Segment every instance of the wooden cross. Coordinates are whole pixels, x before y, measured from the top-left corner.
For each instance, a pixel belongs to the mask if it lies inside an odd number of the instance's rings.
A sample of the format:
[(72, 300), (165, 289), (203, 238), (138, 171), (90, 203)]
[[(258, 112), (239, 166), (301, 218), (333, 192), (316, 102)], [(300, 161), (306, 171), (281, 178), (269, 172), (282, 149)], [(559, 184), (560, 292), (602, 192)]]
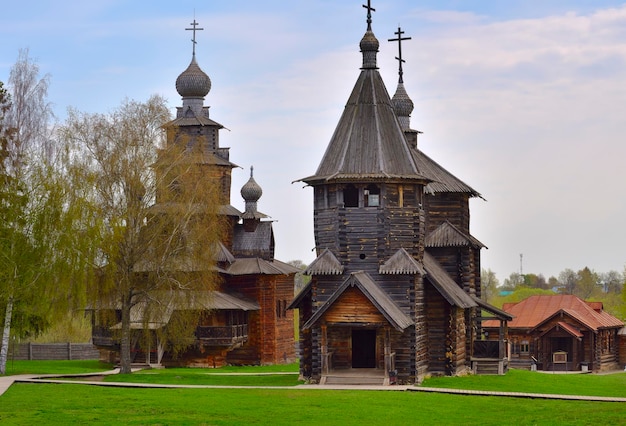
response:
[(372, 11), (376, 11), (375, 9), (371, 7), (371, 0), (367, 0), (367, 5), (362, 5), (363, 7), (367, 9), (367, 22), (368, 26), (367, 30), (370, 31), (371, 31), (372, 16), (371, 13)]
[(402, 59), (401, 41), (406, 40), (411, 40), (411, 37), (402, 37), (402, 34), (404, 34), (404, 30), (403, 32), (400, 27), (398, 27), (398, 31), (393, 34), (397, 34), (397, 38), (388, 39), (389, 42), (396, 41), (398, 42), (399, 56), (394, 58), (399, 61), (399, 83), (403, 83), (403, 72), (402, 63), (406, 61)]
[(195, 55), (195, 45), (197, 44), (196, 39), (196, 31), (200, 30), (204, 30), (204, 28), (197, 28), (197, 25), (199, 25), (194, 18), (194, 21), (189, 25), (192, 25), (192, 28), (185, 28), (185, 30), (189, 30), (193, 31), (193, 36), (192, 40), (193, 46), (193, 55)]

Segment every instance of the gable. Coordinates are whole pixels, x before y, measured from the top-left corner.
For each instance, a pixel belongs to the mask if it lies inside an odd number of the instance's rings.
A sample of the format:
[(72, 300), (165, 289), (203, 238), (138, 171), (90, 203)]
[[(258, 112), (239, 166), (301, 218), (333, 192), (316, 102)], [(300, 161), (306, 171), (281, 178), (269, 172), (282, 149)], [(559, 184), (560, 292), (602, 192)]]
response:
[(308, 329), (321, 319), (325, 312), (329, 310), (350, 287), (356, 287), (393, 327), (401, 331), (414, 324), (413, 320), (398, 307), (393, 301), (376, 283), (367, 272), (359, 271), (351, 274), (337, 289), (330, 297), (312, 316), (301, 328)]
[(370, 323), (385, 323), (386, 319), (382, 314), (358, 288), (350, 287), (343, 293), (331, 307), (326, 311), (322, 317), (326, 322), (335, 323), (351, 323), (355, 322)]

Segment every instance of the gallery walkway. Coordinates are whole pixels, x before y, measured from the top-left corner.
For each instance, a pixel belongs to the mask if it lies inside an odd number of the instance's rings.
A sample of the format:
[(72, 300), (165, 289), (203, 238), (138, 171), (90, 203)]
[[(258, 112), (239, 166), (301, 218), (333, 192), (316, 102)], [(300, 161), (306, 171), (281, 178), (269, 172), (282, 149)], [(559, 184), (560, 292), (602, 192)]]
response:
[(89, 377), (95, 377), (105, 375), (117, 374), (119, 370), (113, 370), (104, 373), (66, 376), (62, 379), (57, 375), (28, 375), (0, 376), (0, 396), (14, 383), (42, 383), (65, 384), (74, 384), (115, 387), (144, 388), (178, 388), (201, 389), (249, 389), (254, 388), (283, 390), (287, 389), (310, 390), (353, 390), (376, 391), (406, 391), (440, 393), (479, 396), (492, 396), (539, 399), (571, 400), (608, 402), (626, 402), (626, 397), (614, 397), (571, 395), (489, 391), (451, 389), (445, 388), (433, 388), (429, 387), (396, 385), (390, 386), (362, 386), (340, 385), (315, 385), (305, 384), (292, 387), (274, 386), (225, 386), (203, 385), (179, 385), (109, 382), (94, 380), (85, 380)]

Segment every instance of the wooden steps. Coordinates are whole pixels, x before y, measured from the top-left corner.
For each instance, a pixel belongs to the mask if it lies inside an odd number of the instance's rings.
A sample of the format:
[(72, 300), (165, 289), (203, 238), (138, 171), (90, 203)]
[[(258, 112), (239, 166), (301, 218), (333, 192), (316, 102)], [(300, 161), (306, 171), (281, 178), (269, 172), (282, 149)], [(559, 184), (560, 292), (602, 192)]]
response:
[(351, 369), (340, 369), (332, 371), (328, 374), (321, 377), (320, 384), (326, 385), (376, 386), (380, 386), (388, 384), (387, 380), (384, 375), (384, 371), (376, 369), (365, 369), (353, 368)]

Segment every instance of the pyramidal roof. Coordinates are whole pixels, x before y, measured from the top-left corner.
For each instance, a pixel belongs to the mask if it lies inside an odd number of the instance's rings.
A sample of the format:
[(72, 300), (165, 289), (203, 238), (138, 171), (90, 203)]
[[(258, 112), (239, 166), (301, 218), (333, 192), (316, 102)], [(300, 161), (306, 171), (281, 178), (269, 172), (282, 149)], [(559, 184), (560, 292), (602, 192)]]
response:
[(413, 156), (395, 112), (388, 92), (376, 65), (376, 56), (379, 44), (371, 29), (371, 16), (368, 10), (368, 28), (360, 43), (363, 60), (361, 71), (321, 162), (315, 174), (300, 180), (310, 184), (334, 181), (393, 179), (429, 181), (420, 171)]

